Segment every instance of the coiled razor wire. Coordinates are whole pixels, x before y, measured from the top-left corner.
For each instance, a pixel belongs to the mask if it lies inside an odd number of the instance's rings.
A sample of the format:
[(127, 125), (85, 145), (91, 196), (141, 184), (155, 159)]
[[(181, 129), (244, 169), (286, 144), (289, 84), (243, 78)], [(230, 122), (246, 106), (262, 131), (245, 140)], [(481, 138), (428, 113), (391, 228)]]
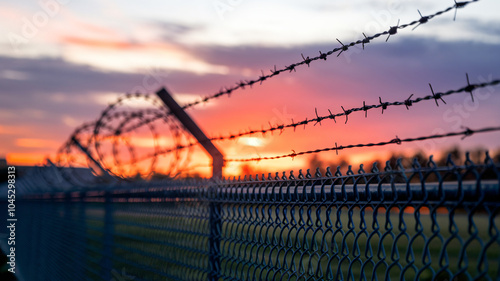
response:
[[(59, 167), (64, 179), (72, 185), (88, 186), (97, 183), (87, 177), (82, 177), (82, 168), (90, 168), (93, 174), (102, 176), (103, 173), (119, 178), (128, 178), (136, 176), (147, 178), (158, 174), (165, 176), (174, 177), (188, 168), (190, 156), (193, 146), (187, 146), (194, 141), (183, 127), (160, 103), (156, 98), (146, 95), (129, 95), (110, 105), (101, 115), (97, 122), (86, 123), (76, 129), (69, 139), (59, 150), (54, 165)], [(182, 147), (186, 149), (177, 149), (171, 153), (162, 153), (160, 148), (165, 146), (174, 147)], [(143, 125), (137, 127), (138, 123)]]

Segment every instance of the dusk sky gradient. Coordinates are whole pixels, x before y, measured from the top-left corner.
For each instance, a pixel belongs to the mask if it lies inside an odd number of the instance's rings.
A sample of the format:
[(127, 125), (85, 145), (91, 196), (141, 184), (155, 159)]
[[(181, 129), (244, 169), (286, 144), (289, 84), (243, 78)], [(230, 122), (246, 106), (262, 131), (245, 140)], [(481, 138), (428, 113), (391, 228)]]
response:
[[(46, 157), (52, 157), (77, 126), (84, 122), (95, 120), (106, 105), (125, 93), (140, 91), (153, 93), (165, 85), (182, 105), (217, 92), (224, 86), (233, 86), (238, 81), (259, 78), (262, 69), (266, 75), (275, 65), (279, 68), (301, 61), (301, 55), (314, 56), (340, 46), (337, 38), (345, 44), (385, 30), (401, 21), (407, 23), (420, 18), (417, 9), (425, 16), (453, 5), (453, 1), (408, 0), (404, 1), (223, 1), (64, 1), (48, 0), (15, 2), (2, 0), (0, 12), (0, 142), (0, 156), (12, 164), (29, 165), (42, 163)], [(437, 93), (466, 86), (466, 72), (473, 84), (500, 78), (500, 1), (482, 0), (458, 10), (455, 22), (453, 10), (415, 29), (400, 30), (385, 43), (386, 37), (380, 37), (366, 45), (353, 47), (339, 56), (334, 55), (264, 82), (188, 110), (190, 114), (209, 136), (225, 135), (275, 124), (314, 118), (316, 108), (320, 115), (342, 112), (341, 106), (348, 108), (377, 103), (380, 96), (383, 101), (398, 101), (430, 94), (429, 82)], [(327, 120), (319, 124), (266, 135), (254, 135), (234, 141), (216, 142), (228, 159), (269, 156), (340, 145), (385, 141), (398, 137), (414, 137), (461, 130), (465, 127), (476, 128), (500, 125), (500, 86), (478, 90), (473, 104), (468, 93), (450, 96), (437, 108), (433, 100), (416, 104), (408, 110), (403, 106), (388, 108), (382, 116), (379, 110), (351, 114), (348, 122)], [(355, 164), (388, 157), (391, 152), (411, 153), (416, 150), (437, 154), (455, 145), (468, 149), (480, 147), (494, 151), (500, 147), (500, 132), (474, 135), (461, 141), (460, 137), (375, 148), (364, 148), (320, 154), (325, 162), (337, 162), (341, 157)], [(253, 163), (254, 168), (271, 172), (306, 167), (310, 156)], [(234, 163), (226, 166), (225, 175), (238, 175), (242, 165)], [(193, 163), (208, 164), (207, 157), (200, 151), (195, 153)], [(199, 168), (198, 172), (206, 175), (208, 168)]]

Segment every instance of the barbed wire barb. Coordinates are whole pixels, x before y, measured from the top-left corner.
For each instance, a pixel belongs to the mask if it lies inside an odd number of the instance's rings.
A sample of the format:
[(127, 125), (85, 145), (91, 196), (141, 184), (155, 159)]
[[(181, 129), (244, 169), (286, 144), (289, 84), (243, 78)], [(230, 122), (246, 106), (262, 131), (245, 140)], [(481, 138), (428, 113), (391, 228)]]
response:
[(475, 88), (475, 86), (471, 85), (469, 79), (468, 73), (466, 73), (466, 77), (467, 83), (468, 84), (465, 90), (467, 92), (469, 92), (472, 100), (473, 103), (474, 101), (473, 91)]
[(308, 57), (310, 56), (307, 56), (306, 59), (302, 53), (301, 52), (301, 56), (303, 59), (303, 63), (307, 64), (308, 67), (310, 67), (310, 64), (312, 60)]
[(330, 115), (329, 114), (328, 118), (333, 119), (334, 122), (336, 123), (335, 115), (332, 113), (330, 109), (328, 109), (328, 111)]
[(386, 40), (386, 42), (388, 41), (391, 35), (395, 35), (396, 34), (399, 27), (400, 19), (398, 19), (398, 22), (396, 26), (391, 26), (388, 32), (389, 35), (388, 36)]
[(320, 50), (319, 53), (320, 54), (319, 58), (322, 59), (326, 61), (327, 59), (327, 54), (326, 53), (322, 53)]
[(348, 116), (351, 112), (350, 110), (348, 111), (345, 110), (343, 106), (341, 106), (341, 107), (344, 112), (345, 118), (346, 118), (345, 123), (346, 125), (348, 121)]
[(348, 46), (344, 45), (340, 40), (336, 38), (336, 39), (342, 46), (341, 50), (340, 51), (337, 55), (338, 58), (342, 53), (343, 52), (347, 51), (348, 50)]
[(429, 86), (431, 90), (431, 92), (435, 100), (436, 106), (440, 107), (439, 106), (437, 99), (441, 99), (439, 100), (443, 101), (444, 104), (446, 104), (446, 103), (443, 98), (442, 98), (440, 94), (437, 95), (435, 94), (432, 86), (430, 82), (429, 85)]
[(382, 109), (382, 115), (384, 112), (384, 110), (386, 110), (388, 105), (390, 104), (386, 102), (387, 103), (383, 103), (381, 99), (381, 97), (379, 97), (379, 102)]
[(366, 35), (365, 33), (362, 33), (365, 38), (363, 39), (362, 40), (362, 47), (364, 51), (364, 48), (365, 44), (371, 43), (370, 42), (370, 41)]
[(458, 1), (454, 0), (455, 6), (454, 6), (455, 8), (454, 19), (453, 19), (455, 22), (458, 8), (462, 8), (466, 6), (469, 2), (474, 2), (472, 1), (456, 2)]
[(416, 28), (422, 24), (424, 24), (428, 22), (429, 18), (430, 17), (425, 16), (424, 17), (418, 9), (417, 10), (418, 12), (421, 17), (419, 20), (419, 24), (415, 26), (412, 30), (412, 31), (416, 29)]
[(460, 139), (462, 140), (468, 137), (473, 135), (475, 132), (469, 128), (464, 126), (461, 127), (466, 130), (464, 131), (463, 135), (465, 135)]
[(413, 100), (412, 102), (411, 97), (415, 94), (411, 94), (408, 99), (406, 99), (404, 103), (406, 107), (406, 108), (408, 111), (410, 106), (411, 107), (413, 103)]
[(273, 76), (276, 75), (280, 74), (279, 73), (276, 68), (276, 65), (274, 65), (274, 70), (272, 69), (270, 70)]
[(267, 78), (268, 77), (264, 74), (263, 70), (261, 70), (262, 76), (260, 76), (258, 80), (260, 81), (260, 85), (262, 85), (262, 82), (266, 80)]
[(319, 123), (321, 127), (321, 125), (322, 117), (321, 119), (318, 115), (317, 108), (315, 108), (315, 113), (317, 122), (314, 124), (314, 126)]

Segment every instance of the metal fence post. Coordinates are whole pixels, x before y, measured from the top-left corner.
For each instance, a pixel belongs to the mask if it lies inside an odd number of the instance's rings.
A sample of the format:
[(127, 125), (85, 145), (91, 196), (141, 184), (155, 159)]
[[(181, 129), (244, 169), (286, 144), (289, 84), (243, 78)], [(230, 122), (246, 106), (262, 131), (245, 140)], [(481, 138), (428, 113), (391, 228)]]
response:
[(197, 140), (211, 157), (212, 159), (212, 176), (214, 179), (218, 179), (222, 177), (222, 170), (224, 162), (223, 155), (211, 141), (198, 126), (186, 112), (177, 103), (171, 96), (169, 92), (164, 88), (163, 88), (156, 93), (156, 94), (165, 104), (170, 110), (170, 111), (178, 120)]
[[(78, 235), (74, 235), (75, 222), (72, 217), (72, 210), (73, 208), (71, 200), (71, 195), (68, 191), (64, 196), (63, 202), (61, 203), (63, 206), (63, 221), (64, 221), (61, 225), (62, 228), (60, 233), (65, 236), (69, 238), (73, 234), (77, 241), (78, 239)], [(74, 271), (77, 267), (77, 263), (74, 263), (74, 259), (67, 259), (62, 267), (64, 272), (69, 275), (73, 275)], [(72, 247), (68, 249), (64, 249), (64, 245), (62, 241), (60, 241), (61, 246), (60, 250), (62, 251), (66, 250), (70, 255), (74, 257), (74, 251), (78, 251), (78, 241)]]
[[(210, 228), (209, 245), (209, 251), (210, 273), (208, 277), (208, 281), (217, 281), (221, 270), (220, 257), (221, 230), (222, 226), (221, 221), (221, 207), (220, 203), (216, 201), (218, 199), (214, 196), (209, 195), (210, 201), (209, 206), (210, 210), (209, 217)], [(210, 193), (216, 193), (217, 186), (214, 186), (209, 189), (212, 189)]]
[[(51, 246), (53, 247), (56, 245), (50, 245), (50, 235), (52, 231), (54, 231), (48, 223), (42, 223), (43, 219), (46, 219), (47, 215), (51, 213), (54, 214), (53, 216), (48, 216), (47, 220), (52, 223), (54, 223), (55, 219), (55, 201), (54, 195), (50, 195), (50, 199), (42, 201), (43, 207), (42, 205), (41, 210), (37, 210), (41, 214), (39, 223), (41, 236), (40, 239), (40, 256), (49, 255), (51, 250)], [(53, 258), (53, 256), (45, 258), (42, 258), (39, 265), (40, 275), (40, 280), (50, 280), (50, 276), (48, 274), (47, 268), (49, 268)], [(35, 275), (30, 273), (33, 277)]]
[[(211, 157), (212, 159), (212, 178), (215, 180), (222, 178), (222, 170), (224, 162), (223, 155), (185, 111), (177, 103), (166, 89), (163, 88), (157, 92), (158, 97), (163, 101), (170, 111), (197, 140)], [(216, 186), (209, 188), (209, 222), (210, 226), (209, 247), (209, 259), (210, 273), (208, 277), (208, 281), (213, 281), (217, 280), (220, 273), (220, 253), (221, 231), (221, 206), (219, 202), (215, 201), (216, 198), (211, 198), (212, 188), (216, 193)]]
[(78, 276), (81, 276), (82, 280), (86, 278), (86, 274), (87, 258), (87, 233), (86, 210), (86, 205), (84, 199), (84, 192), (79, 192), (77, 199), (79, 201), (71, 203), (77, 206), (76, 211), (77, 209), (77, 224), (74, 229), (79, 233), (78, 238), (76, 238), (80, 240), (78, 244), (77, 257), (80, 261), (80, 263), (77, 267), (76, 271)]
[(113, 208), (111, 194), (108, 192), (106, 192), (105, 197), (105, 201), (104, 205), (105, 209), (104, 226), (104, 238), (103, 243), (104, 241), (103, 249), (104, 247), (103, 255), (101, 263), (102, 268), (101, 269), (101, 276), (103, 280), (111, 280), (112, 260), (113, 253), (114, 235)]
[(93, 164), (97, 170), (96, 172), (101, 176), (105, 178), (109, 178), (111, 177), (110, 175), (105, 168), (101, 166), (101, 165), (98, 161), (94, 159), (86, 147), (85, 147), (73, 136), (71, 139), (72, 143), (76, 145), (76, 147), (82, 151)]

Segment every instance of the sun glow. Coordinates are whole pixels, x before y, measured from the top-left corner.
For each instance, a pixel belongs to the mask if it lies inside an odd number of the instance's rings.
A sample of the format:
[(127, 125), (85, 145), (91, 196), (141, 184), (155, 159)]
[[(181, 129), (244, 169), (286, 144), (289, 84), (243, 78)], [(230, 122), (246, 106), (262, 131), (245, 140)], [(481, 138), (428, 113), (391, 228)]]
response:
[(241, 137), (240, 140), (241, 143), (247, 146), (256, 147), (261, 147), (265, 145), (265, 140), (261, 138), (255, 137)]

